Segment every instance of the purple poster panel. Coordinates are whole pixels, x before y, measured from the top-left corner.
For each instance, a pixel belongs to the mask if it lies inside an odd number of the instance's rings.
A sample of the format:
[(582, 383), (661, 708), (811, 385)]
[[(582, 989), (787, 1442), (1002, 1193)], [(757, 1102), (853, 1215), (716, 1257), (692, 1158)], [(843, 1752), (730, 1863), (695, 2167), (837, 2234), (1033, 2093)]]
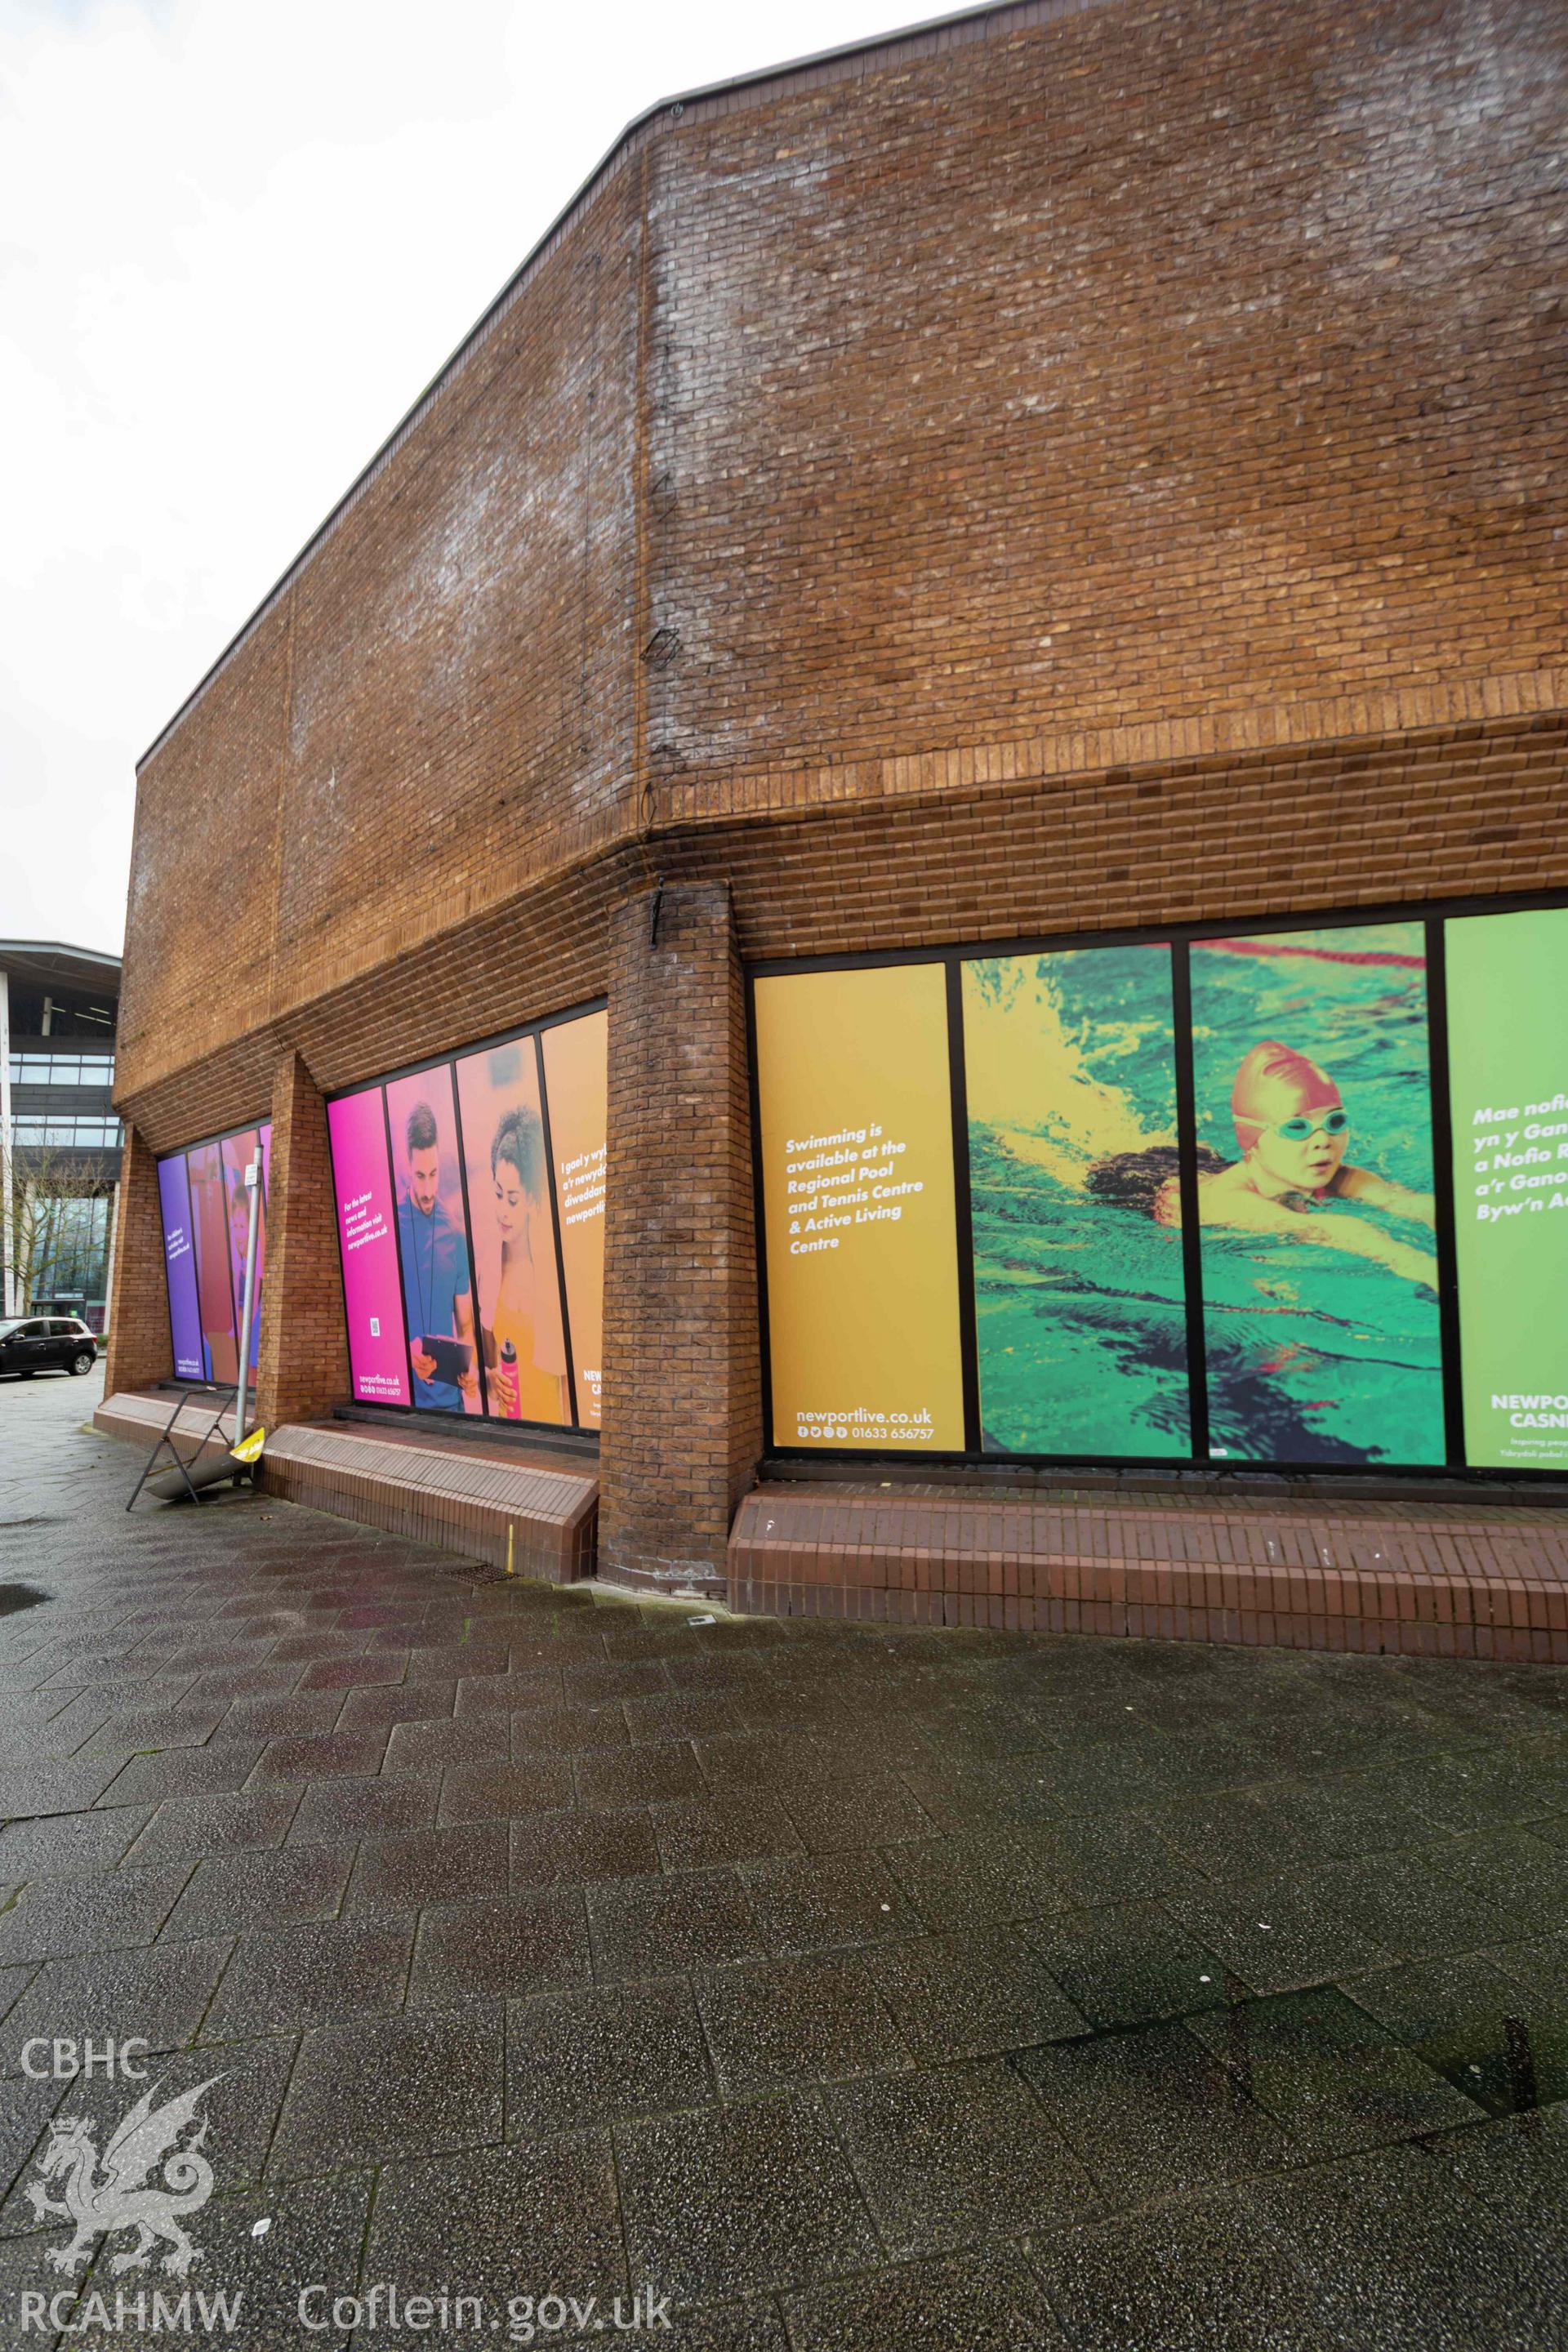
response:
[(175, 1379), (199, 1381), (205, 1377), (188, 1193), (185, 1158), (183, 1152), (159, 1161), (158, 1172)]
[(382, 1088), (378, 1087), (328, 1104), (328, 1117), (353, 1396), (357, 1401), (408, 1406), (411, 1402), (401, 1302), (395, 1213), (388, 1160)]

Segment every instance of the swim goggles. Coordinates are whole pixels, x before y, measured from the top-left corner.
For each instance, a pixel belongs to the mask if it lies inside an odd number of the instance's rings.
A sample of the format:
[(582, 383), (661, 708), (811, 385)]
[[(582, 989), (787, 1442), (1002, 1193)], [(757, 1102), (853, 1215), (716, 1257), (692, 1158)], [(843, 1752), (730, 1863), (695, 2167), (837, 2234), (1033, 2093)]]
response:
[(1305, 1142), (1320, 1129), (1330, 1137), (1341, 1135), (1349, 1129), (1351, 1123), (1350, 1114), (1341, 1107), (1325, 1112), (1320, 1117), (1297, 1116), (1276, 1124), (1273, 1131), (1290, 1142)]

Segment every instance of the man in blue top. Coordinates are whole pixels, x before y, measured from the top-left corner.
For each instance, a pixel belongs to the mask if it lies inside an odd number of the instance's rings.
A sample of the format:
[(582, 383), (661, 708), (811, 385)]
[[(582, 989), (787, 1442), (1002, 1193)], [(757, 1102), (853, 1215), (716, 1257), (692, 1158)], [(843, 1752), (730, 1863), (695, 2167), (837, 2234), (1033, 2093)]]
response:
[[(433, 1110), (423, 1101), (415, 1104), (406, 1124), (409, 1183), (397, 1209), (400, 1251), (416, 1405), (422, 1408), (462, 1412), (466, 1395), (478, 1395), (478, 1376), (470, 1283), (464, 1236), (449, 1219), (438, 1195), (439, 1164), (438, 1132)], [(468, 1343), (468, 1366), (458, 1385), (437, 1378), (437, 1359), (420, 1344), (426, 1338), (450, 1336)]]

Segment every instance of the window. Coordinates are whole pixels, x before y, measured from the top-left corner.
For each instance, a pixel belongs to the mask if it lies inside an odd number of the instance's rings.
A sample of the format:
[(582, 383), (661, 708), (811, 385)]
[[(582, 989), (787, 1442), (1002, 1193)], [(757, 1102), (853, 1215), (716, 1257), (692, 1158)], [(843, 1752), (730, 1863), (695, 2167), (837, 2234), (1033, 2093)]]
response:
[(763, 967), (752, 979), (770, 1389), (769, 1445), (858, 1453), (1339, 1468), (1568, 1470), (1568, 1097), (1558, 1031), (1568, 975), (1568, 903), (1497, 909), (997, 948), (912, 950), (905, 961)]
[(85, 1302), (104, 1297), (112, 1201), (105, 1192), (78, 1197), (56, 1198), (37, 1233), (37, 1260), (29, 1286), (34, 1298), (81, 1297)]
[(121, 1148), (121, 1126), (116, 1118), (47, 1118), (26, 1114), (14, 1119), (14, 1135), (16, 1147), (108, 1148), (117, 1151)]
[(248, 1363), (253, 1375), (258, 1365), (265, 1279), (266, 1190), (271, 1143), (270, 1122), (202, 1142), (159, 1160), (158, 1170), (174, 1371), (177, 1379), (230, 1383), (237, 1380), (251, 1194), (244, 1171), (259, 1154), (262, 1168)]
[(11, 1076), (13, 1085), (79, 1085), (103, 1088), (112, 1083), (114, 1064), (112, 1056), (91, 1055), (59, 1055), (22, 1052), (12, 1055)]
[(590, 1430), (599, 1425), (606, 1145), (606, 1013), (596, 1009), (555, 1021), (334, 1097), (328, 1111), (353, 1395), (362, 1402)]

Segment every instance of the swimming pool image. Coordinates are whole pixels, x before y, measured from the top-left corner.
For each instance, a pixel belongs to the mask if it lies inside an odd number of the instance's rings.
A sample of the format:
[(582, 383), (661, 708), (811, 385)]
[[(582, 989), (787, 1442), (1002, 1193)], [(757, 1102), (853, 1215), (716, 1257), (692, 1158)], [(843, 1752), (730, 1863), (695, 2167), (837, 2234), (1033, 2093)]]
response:
[[(972, 960), (962, 968), (981, 1436), (986, 1453), (1156, 1460), (1191, 1454), (1186, 1307), (1180, 1220), (1156, 1213), (1162, 1193), (1174, 1194), (1177, 1164), (1176, 1054), (1170, 947), (1159, 942)], [(1419, 1270), (1431, 1263), (1431, 1227), (1391, 1208), (1325, 1198), (1302, 1208), (1302, 1237), (1203, 1222), (1201, 1248), (1211, 1460), (1307, 1465), (1438, 1465), (1445, 1456), (1438, 1303)], [(1346, 1165), (1429, 1197), (1432, 1179), (1425, 929), (1408, 922), (1195, 942), (1190, 950), (1194, 1077), (1200, 1182), (1242, 1158), (1231, 1100), (1241, 1064), (1266, 1043), (1285, 1048), (1287, 1068), (1319, 1066), (1349, 1117)], [(1307, 1238), (1305, 1219), (1361, 1219), (1395, 1244), (1393, 1265)]]
[[(1439, 1310), (1436, 1290), (1385, 1264), (1331, 1247), (1205, 1223), (1201, 1237), (1211, 1458), (1311, 1464), (1421, 1465), (1444, 1461)], [(1197, 1142), (1230, 1162), (1239, 1155), (1231, 1094), (1244, 1056), (1268, 1040), (1319, 1066), (1334, 1081), (1350, 1120), (1345, 1162), (1427, 1196), (1433, 1188), (1425, 930), (1420, 923), (1397, 923), (1196, 942), (1190, 950), (1194, 1072)], [(1429, 1261), (1433, 1235), (1420, 1221), (1362, 1202), (1325, 1202), (1307, 1212), (1313, 1218), (1362, 1218)]]
[(1138, 1170), (1142, 1153), (1155, 1153), (1157, 1173), (1175, 1168), (1176, 1102), (1170, 948), (1155, 943), (972, 961), (963, 967), (965, 1068), (983, 1446), (987, 1452), (1142, 1457), (1186, 1456), (1191, 1449), (1182, 1241), (1149, 1215), (1153, 1181), (1142, 1185), (1142, 1207), (1128, 1207), (1096, 1194), (1094, 1171), (1110, 1164)]

